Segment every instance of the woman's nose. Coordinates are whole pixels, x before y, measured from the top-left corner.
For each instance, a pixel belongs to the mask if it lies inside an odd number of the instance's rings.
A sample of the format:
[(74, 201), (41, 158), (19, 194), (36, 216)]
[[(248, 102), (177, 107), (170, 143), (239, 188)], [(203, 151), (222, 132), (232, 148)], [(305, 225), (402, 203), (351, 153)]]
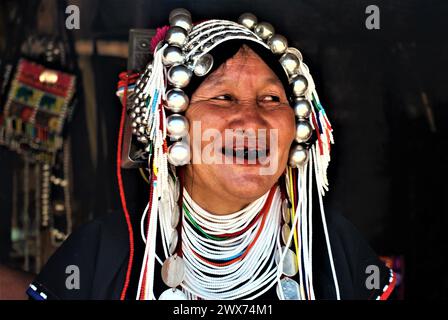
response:
[(235, 108), (230, 120), (228, 123), (231, 128), (246, 129), (255, 129), (253, 130), (262, 129), (266, 129), (267, 125), (267, 122), (262, 111), (263, 111), (258, 105), (257, 100), (245, 100), (237, 102), (237, 107)]

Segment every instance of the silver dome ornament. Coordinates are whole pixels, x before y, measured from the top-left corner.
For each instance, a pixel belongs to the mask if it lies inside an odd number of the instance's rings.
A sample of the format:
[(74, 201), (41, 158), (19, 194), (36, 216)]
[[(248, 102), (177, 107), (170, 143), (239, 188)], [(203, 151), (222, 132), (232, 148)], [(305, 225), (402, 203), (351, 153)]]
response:
[(183, 137), (187, 135), (189, 130), (189, 124), (187, 118), (181, 115), (177, 114), (173, 114), (169, 116), (168, 116), (166, 120), (167, 125), (166, 130), (167, 128), (167, 135), (172, 138), (177, 139)]
[(300, 60), (295, 54), (288, 52), (287, 52), (281, 56), (279, 60), (282, 66), (289, 76), (291, 76), (296, 75), (299, 71), (301, 61)]
[(168, 149), (168, 161), (175, 166), (180, 166), (188, 164), (190, 160), (190, 145), (183, 141), (178, 141), (171, 145)]
[(296, 96), (303, 96), (306, 91), (308, 87), (308, 81), (305, 76), (301, 75), (297, 75), (292, 79), (291, 80), (293, 94)]
[(212, 55), (210, 54), (204, 54), (203, 56), (198, 59), (194, 67), (194, 74), (197, 76), (204, 76), (210, 71), (213, 66), (214, 60)]
[(312, 129), (311, 125), (308, 121), (298, 120), (296, 124), (296, 129), (295, 140), (299, 143), (305, 142), (308, 141), (312, 134), (313, 129)]
[(273, 54), (281, 54), (285, 53), (288, 47), (288, 43), (287, 39), (283, 36), (278, 34), (275, 34), (268, 40), (268, 44)]
[(184, 65), (180, 64), (176, 64), (171, 67), (168, 72), (168, 79), (169, 81), (174, 87), (178, 88), (182, 88), (186, 87), (189, 83), (191, 79), (192, 75), (192, 71), (187, 67)]
[(173, 46), (182, 47), (186, 44), (188, 39), (188, 35), (187, 31), (183, 28), (178, 26), (172, 26), (166, 33), (165, 37), (165, 41), (168, 42), (169, 45)]
[(258, 20), (256, 16), (254, 14), (250, 13), (245, 13), (241, 15), (238, 20), (238, 23), (244, 26), (249, 29), (253, 29), (257, 24)]
[(311, 112), (311, 104), (306, 98), (302, 97), (298, 97), (294, 99), (294, 103), (293, 107), (296, 117), (303, 119), (307, 118), (310, 116)]
[(179, 47), (173, 46), (169, 46), (164, 49), (162, 56), (162, 60), (163, 64), (167, 66), (175, 64), (179, 64), (183, 62), (184, 58), (182, 51)]
[(178, 14), (171, 18), (170, 24), (172, 27), (175, 26), (183, 28), (185, 31), (190, 32), (193, 26), (192, 20), (190, 16), (183, 14)]
[(132, 129), (133, 128), (137, 128), (138, 126), (138, 124), (137, 123), (133, 121), (131, 124)]
[(176, 113), (183, 112), (188, 108), (189, 103), (189, 99), (187, 95), (182, 90), (178, 89), (171, 89), (166, 93), (167, 99), (167, 103), (165, 107), (169, 110)]
[(289, 155), (289, 166), (293, 168), (295, 168), (304, 165), (308, 160), (308, 150), (304, 147), (301, 145), (296, 145), (291, 148)]
[(269, 23), (265, 22), (261, 22), (255, 26), (254, 32), (262, 39), (264, 40), (268, 40), (274, 34), (275, 30), (273, 26)]
[(144, 135), (146, 131), (144, 126), (140, 126), (138, 129), (138, 132), (143, 135), (143, 133)]
[(169, 15), (169, 21), (171, 25), (172, 21), (172, 20), (175, 16), (180, 15), (185, 15), (190, 17), (191, 19), (191, 14), (187, 9), (181, 8), (176, 8), (171, 11)]
[(141, 137), (137, 138), (138, 141), (144, 144), (146, 144), (150, 141), (144, 136), (139, 136)]

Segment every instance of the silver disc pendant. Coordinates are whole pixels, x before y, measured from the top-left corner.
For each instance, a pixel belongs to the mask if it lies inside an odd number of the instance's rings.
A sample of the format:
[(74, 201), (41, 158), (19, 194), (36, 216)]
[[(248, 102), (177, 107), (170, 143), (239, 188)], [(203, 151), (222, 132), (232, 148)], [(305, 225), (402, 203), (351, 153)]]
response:
[(289, 203), (288, 199), (284, 199), (282, 205), (282, 214), (284, 222), (287, 224), (290, 222), (290, 210), (288, 205)]
[(295, 253), (290, 249), (285, 247), (286, 246), (282, 246), (281, 251), (277, 251), (275, 255), (275, 260), (277, 264), (278, 265), (279, 265), (282, 252), (286, 251), (285, 258), (284, 256), (283, 263), (282, 272), (287, 276), (292, 277), (297, 274), (298, 270), (297, 257)]
[(178, 289), (174, 288), (171, 288), (166, 290), (160, 295), (159, 300), (187, 300), (187, 295), (186, 297), (185, 293)]
[(300, 287), (298, 283), (294, 280), (287, 277), (284, 278), (280, 280), (280, 284), (277, 284), (277, 288), (276, 291), (278, 296), (281, 301), (282, 299), (281, 290), (283, 290), (283, 294), (284, 300), (300, 300)]
[[(285, 246), (287, 245), (287, 242), (290, 235), (291, 230), (288, 224), (285, 223), (282, 227), (281, 232), (282, 239)], [(292, 242), (292, 240), (289, 245), (290, 248)]]
[(161, 272), (163, 282), (168, 286), (172, 288), (179, 286), (182, 282), (184, 278), (185, 270), (185, 265), (183, 259), (175, 254), (164, 261)]

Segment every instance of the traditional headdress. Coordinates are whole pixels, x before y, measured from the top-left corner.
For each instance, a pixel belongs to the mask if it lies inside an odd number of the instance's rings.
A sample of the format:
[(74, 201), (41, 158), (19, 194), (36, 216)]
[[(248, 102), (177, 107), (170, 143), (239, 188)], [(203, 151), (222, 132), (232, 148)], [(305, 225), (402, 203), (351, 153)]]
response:
[[(313, 227), (312, 202), (314, 185), (317, 187), (321, 217), (336, 294), (339, 299), (339, 290), (326, 223), (322, 198), (328, 189), (327, 170), (330, 159), (330, 146), (333, 142), (331, 125), (319, 100), (313, 79), (298, 49), (289, 46), (286, 37), (275, 33), (273, 26), (266, 22), (259, 22), (253, 14), (245, 13), (236, 22), (224, 20), (209, 20), (193, 25), (190, 13), (184, 9), (174, 9), (169, 16), (170, 27), (159, 29), (158, 35), (153, 39), (154, 59), (138, 77), (127, 75), (119, 88), (118, 95), (122, 96), (132, 123), (133, 133), (147, 151), (150, 173), (150, 199), (142, 219), (141, 232), (146, 245), (137, 298), (154, 299), (154, 272), (157, 259), (162, 265), (162, 279), (170, 288), (159, 299), (182, 299), (189, 298), (216, 299), (255, 298), (276, 283), (279, 299), (314, 299), (312, 253)], [(244, 209), (227, 217), (216, 217), (205, 212), (184, 192), (175, 168), (190, 163), (190, 147), (186, 138), (190, 125), (183, 115), (190, 103), (186, 89), (194, 77), (204, 77), (210, 73), (214, 64), (213, 49), (230, 40), (242, 40), (260, 45), (277, 57), (289, 82), (290, 101), (296, 116), (295, 144), (291, 147), (289, 162), (284, 177), (286, 194), (283, 198), (273, 189), (267, 194)], [(160, 230), (165, 257), (164, 263), (155, 253), (158, 226)], [(275, 263), (253, 244), (257, 241), (265, 241), (264, 247), (275, 251)], [(191, 260), (194, 270), (186, 268), (182, 255)], [(223, 235), (215, 228), (226, 228), (235, 232)], [(185, 233), (184, 245), (178, 246), (180, 235)], [(214, 240), (223, 245), (214, 253)], [(199, 241), (192, 236), (198, 232), (205, 237)], [(299, 283), (289, 278), (299, 273)], [(207, 282), (213, 275), (216, 283)], [(179, 219), (184, 225), (179, 229)], [(292, 242), (294, 250), (289, 248)]]

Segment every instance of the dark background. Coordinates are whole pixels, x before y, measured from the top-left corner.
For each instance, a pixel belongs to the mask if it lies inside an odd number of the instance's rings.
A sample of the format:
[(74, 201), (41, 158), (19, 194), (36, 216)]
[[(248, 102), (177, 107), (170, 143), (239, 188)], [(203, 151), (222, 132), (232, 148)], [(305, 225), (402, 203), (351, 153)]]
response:
[[(197, 1), (86, 0), (73, 2), (81, 7), (81, 29), (73, 32), (76, 39), (113, 40), (127, 40), (129, 28), (154, 28), (167, 24), (169, 11), (177, 7), (189, 9), (195, 21), (212, 17), (234, 20), (243, 12), (252, 12), (261, 20), (268, 21), (295, 46), (301, 50), (315, 80), (321, 100), (333, 124), (335, 141), (330, 169), (330, 191), (325, 198), (328, 212), (340, 212), (356, 225), (369, 241), (378, 254), (403, 256), (406, 264), (405, 283), (405, 299), (436, 299), (448, 297), (447, 255), (448, 233), (448, 209), (447, 171), (448, 85), (447, 71), (448, 57), (448, 9), (445, 1), (408, 0), (404, 1), (325, 0), (227, 1), (205, 0)], [(76, 214), (85, 221), (104, 213), (121, 210), (115, 175), (116, 142), (120, 112), (120, 105), (115, 95), (118, 73), (126, 69), (126, 59), (94, 55), (90, 57), (93, 74), (97, 117), (94, 143), (87, 141), (85, 120), (88, 114), (83, 104), (79, 104), (71, 126), (75, 176)], [(6, 260), (8, 230), (8, 167), (13, 161), (12, 155), (1, 149), (0, 175), (1, 173), (0, 252)], [(373, 4), (380, 8), (381, 30), (369, 30), (365, 27), (366, 7)], [(128, 192), (138, 194), (133, 174), (127, 173)], [(428, 104), (423, 101), (424, 94), (428, 99)]]

